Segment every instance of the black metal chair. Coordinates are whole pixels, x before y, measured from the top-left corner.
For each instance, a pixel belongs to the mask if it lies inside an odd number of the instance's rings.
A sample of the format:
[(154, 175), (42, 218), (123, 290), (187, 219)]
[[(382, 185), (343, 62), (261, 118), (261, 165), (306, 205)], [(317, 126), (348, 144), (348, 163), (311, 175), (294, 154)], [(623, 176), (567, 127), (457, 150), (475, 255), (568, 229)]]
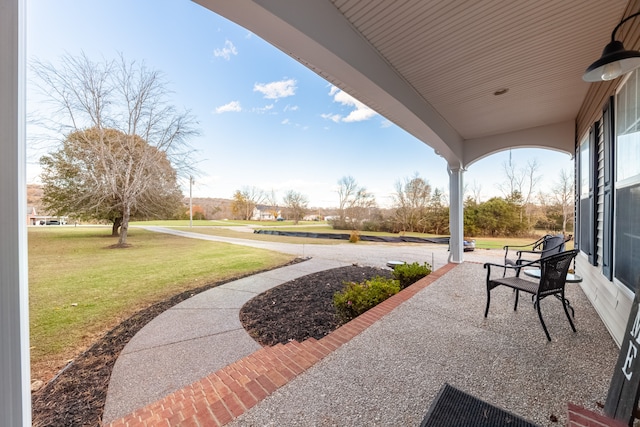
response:
[[(536, 241), (526, 245), (510, 245), (502, 247), (505, 251), (504, 264), (514, 266), (528, 262), (535, 262), (544, 257), (565, 251), (565, 244), (573, 238), (571, 234), (566, 236), (562, 234), (554, 235), (547, 234)], [(515, 259), (511, 258), (509, 255), (509, 249), (515, 250)], [(527, 249), (519, 249), (521, 248), (529, 248)], [(502, 273), (506, 274), (506, 270)]]
[[(514, 289), (515, 295), (514, 311), (517, 310), (519, 295), (520, 291), (533, 295), (534, 303), (542, 326), (548, 340), (552, 341), (540, 310), (540, 302), (548, 296), (552, 295), (557, 297), (562, 302), (565, 313), (573, 331), (577, 331), (568, 310), (568, 302), (565, 298), (565, 287), (567, 274), (571, 263), (577, 254), (579, 250), (570, 250), (529, 262), (516, 265), (504, 265), (489, 263), (485, 263), (484, 267), (487, 271), (486, 285), (487, 289), (487, 302), (484, 316), (487, 317), (490, 303), (490, 291), (500, 285)], [(541, 273), (539, 281), (526, 280), (519, 277), (521, 269), (530, 266), (540, 267)], [(512, 269), (516, 274), (512, 277), (491, 278), (491, 266), (507, 270)]]

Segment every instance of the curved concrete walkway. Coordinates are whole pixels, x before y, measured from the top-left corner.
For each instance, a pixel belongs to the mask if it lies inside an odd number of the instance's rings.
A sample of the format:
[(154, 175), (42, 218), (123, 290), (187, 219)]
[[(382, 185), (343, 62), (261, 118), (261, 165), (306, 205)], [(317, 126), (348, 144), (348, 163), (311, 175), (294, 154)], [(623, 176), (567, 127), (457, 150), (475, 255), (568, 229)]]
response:
[(240, 279), (206, 291), (176, 305), (154, 319), (135, 335), (125, 347), (116, 362), (111, 375), (103, 420), (107, 422), (121, 417), (136, 409), (158, 400), (172, 392), (190, 384), (262, 348), (245, 331), (239, 319), (239, 309), (251, 298), (273, 287), (302, 276), (324, 270), (344, 266), (348, 263), (319, 259), (311, 260)]

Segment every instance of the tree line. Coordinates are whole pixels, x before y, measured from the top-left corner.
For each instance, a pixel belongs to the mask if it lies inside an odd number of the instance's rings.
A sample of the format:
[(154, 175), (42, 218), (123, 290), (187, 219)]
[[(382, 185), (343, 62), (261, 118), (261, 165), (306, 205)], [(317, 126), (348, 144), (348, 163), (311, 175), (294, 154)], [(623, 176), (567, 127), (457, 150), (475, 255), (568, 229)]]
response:
[[(480, 201), (481, 192), (475, 184), (472, 189), (466, 188), (464, 204), (464, 234), (469, 237), (482, 236), (523, 236), (531, 234), (533, 228), (557, 232), (571, 232), (573, 219), (573, 177), (562, 169), (550, 193), (534, 192), (535, 184), (531, 186), (529, 180), (537, 180), (537, 163), (533, 161), (519, 171), (505, 164), (505, 173), (515, 179), (503, 188), (509, 193), (503, 197), (493, 197), (485, 201)], [(391, 208), (379, 208), (374, 195), (351, 176), (344, 176), (338, 180), (336, 214), (327, 218), (334, 229), (368, 231), (380, 231), (396, 233), (415, 232), (442, 235), (449, 234), (449, 206), (446, 194), (441, 189), (433, 188), (426, 179), (416, 174), (396, 182)], [(273, 192), (269, 193), (254, 187), (246, 187), (235, 192), (230, 208), (236, 219), (252, 219), (255, 209), (260, 206), (271, 214), (272, 220), (280, 216), (297, 222), (309, 212), (307, 195), (293, 191), (288, 191), (280, 204)], [(523, 187), (527, 188), (526, 197), (521, 191)], [(522, 179), (523, 175), (530, 178)]]

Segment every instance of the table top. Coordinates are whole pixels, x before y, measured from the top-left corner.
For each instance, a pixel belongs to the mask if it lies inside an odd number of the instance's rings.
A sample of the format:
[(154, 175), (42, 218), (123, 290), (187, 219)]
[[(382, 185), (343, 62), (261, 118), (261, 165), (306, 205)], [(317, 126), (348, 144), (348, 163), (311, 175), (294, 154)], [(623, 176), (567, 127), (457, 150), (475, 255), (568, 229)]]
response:
[(391, 268), (395, 268), (397, 266), (406, 264), (407, 263), (403, 261), (399, 261), (391, 260), (386, 263), (387, 267)]
[[(569, 283), (578, 283), (583, 281), (582, 277), (576, 274), (572, 273), (568, 273), (566, 278), (566, 282)], [(524, 269), (523, 271), (525, 275), (535, 278), (539, 279), (541, 274), (541, 270), (539, 269)]]

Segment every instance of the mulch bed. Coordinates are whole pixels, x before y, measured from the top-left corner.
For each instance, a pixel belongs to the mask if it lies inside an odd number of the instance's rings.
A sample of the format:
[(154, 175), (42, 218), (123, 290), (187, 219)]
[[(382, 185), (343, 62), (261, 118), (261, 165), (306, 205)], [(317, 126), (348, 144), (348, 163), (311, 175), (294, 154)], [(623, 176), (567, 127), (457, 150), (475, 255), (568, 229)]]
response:
[(391, 270), (371, 267), (348, 266), (319, 272), (302, 277), (273, 288), (248, 301), (240, 310), (240, 319), (247, 332), (259, 343), (264, 346), (270, 346), (280, 343), (285, 344), (291, 340), (302, 341), (309, 338), (320, 339), (337, 328), (340, 324), (333, 305), (333, 294), (344, 289), (344, 282), (360, 282), (379, 276), (392, 278)]
[[(32, 395), (33, 426), (100, 426), (111, 372), (118, 356), (130, 339), (144, 326), (162, 312), (198, 293), (240, 278), (236, 277), (225, 281), (213, 283), (180, 294), (138, 312), (112, 330), (67, 366), (52, 380)], [(241, 310), (241, 320), (248, 332), (261, 344), (269, 345), (294, 339), (300, 341), (310, 337), (321, 338), (339, 326), (332, 303), (333, 294), (342, 289), (344, 281), (361, 281), (380, 275), (390, 278), (391, 271), (367, 267), (350, 266), (321, 272), (303, 277), (271, 289), (248, 302)], [(291, 263), (303, 261), (299, 259)]]

